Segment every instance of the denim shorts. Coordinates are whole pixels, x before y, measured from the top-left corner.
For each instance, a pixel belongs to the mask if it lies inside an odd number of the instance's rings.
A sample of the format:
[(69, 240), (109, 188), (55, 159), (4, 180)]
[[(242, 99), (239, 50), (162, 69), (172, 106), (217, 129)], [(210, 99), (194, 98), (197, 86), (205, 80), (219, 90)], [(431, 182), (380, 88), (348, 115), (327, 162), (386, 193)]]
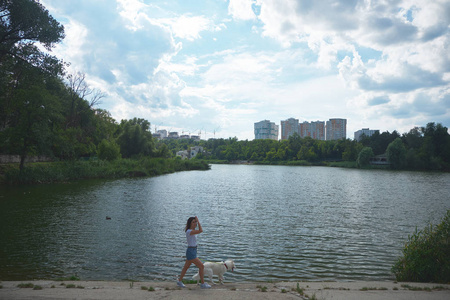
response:
[(188, 247), (190, 248), (187, 248), (186, 253), (186, 260), (191, 260), (197, 258), (197, 250), (196, 246), (195, 248)]

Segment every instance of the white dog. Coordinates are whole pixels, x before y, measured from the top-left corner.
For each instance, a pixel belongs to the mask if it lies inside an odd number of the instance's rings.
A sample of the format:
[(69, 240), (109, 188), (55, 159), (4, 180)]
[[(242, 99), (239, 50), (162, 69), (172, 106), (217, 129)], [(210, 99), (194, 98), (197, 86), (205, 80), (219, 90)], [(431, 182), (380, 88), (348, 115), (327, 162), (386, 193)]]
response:
[[(213, 275), (214, 275), (218, 276), (219, 280), (220, 283), (223, 284), (224, 277), (222, 276), (229, 270), (234, 271), (235, 267), (234, 261), (232, 260), (227, 260), (224, 262), (205, 262), (204, 265), (204, 278), (209, 277), (210, 280), (213, 285), (217, 284), (213, 281)], [(197, 280), (197, 284), (199, 283), (200, 277), (199, 273), (198, 273), (193, 276), (193, 279)]]

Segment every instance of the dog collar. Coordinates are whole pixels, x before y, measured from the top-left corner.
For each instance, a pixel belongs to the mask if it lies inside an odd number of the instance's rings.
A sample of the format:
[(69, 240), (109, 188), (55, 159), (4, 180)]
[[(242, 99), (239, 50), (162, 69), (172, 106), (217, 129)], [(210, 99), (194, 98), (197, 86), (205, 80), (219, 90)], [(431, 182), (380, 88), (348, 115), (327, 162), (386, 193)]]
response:
[(225, 262), (224, 265), (228, 271), (228, 268)]

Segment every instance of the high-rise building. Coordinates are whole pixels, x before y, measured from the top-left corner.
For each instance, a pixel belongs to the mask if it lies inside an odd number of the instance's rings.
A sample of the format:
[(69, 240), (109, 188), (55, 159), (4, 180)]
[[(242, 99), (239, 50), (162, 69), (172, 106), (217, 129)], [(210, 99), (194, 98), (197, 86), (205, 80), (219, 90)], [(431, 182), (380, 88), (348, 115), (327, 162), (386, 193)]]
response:
[(271, 122), (268, 120), (264, 120), (253, 124), (255, 125), (254, 126), (255, 139), (269, 139), (278, 140), (278, 132), (279, 126), (274, 123), (275, 122)]
[(314, 139), (321, 140), (325, 140), (325, 122), (321, 121), (317, 121), (315, 122), (311, 122), (310, 127), (310, 136)]
[(354, 139), (359, 142), (360, 141), (361, 141), (363, 135), (367, 136), (365, 137), (369, 137), (371, 136), (377, 132), (379, 132), (379, 130), (371, 130), (368, 128), (364, 128), (360, 130), (359, 130), (354, 133)]
[(310, 123), (306, 121), (304, 121), (304, 122), (300, 124), (300, 128), (299, 133), (302, 138), (309, 136), (310, 136)]
[(299, 134), (299, 121), (298, 119), (290, 118), (284, 121), (281, 121), (281, 140), (286, 140), (295, 133)]
[(302, 123), (301, 122), (299, 133), (302, 138), (306, 137), (310, 137), (314, 139), (321, 140), (325, 140), (325, 122), (321, 121), (312, 122), (310, 123), (306, 121)]
[(346, 138), (346, 126), (347, 120), (345, 119), (334, 118), (336, 119), (328, 119), (330, 120), (326, 122), (326, 140), (336, 140)]

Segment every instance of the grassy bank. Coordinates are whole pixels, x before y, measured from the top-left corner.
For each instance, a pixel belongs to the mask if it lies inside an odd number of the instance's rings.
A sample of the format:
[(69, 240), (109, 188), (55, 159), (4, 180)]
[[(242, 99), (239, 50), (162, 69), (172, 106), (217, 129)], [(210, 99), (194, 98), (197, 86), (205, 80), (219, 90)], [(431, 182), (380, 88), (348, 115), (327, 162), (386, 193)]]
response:
[(211, 168), (207, 163), (200, 160), (187, 160), (173, 159), (151, 158), (144, 158), (140, 159), (120, 159), (113, 161), (71, 161), (57, 162), (35, 163), (29, 164), (20, 172), (18, 164), (10, 164), (1, 166), (0, 173), (0, 184), (21, 184), (42, 183), (61, 182), (81, 179), (98, 178), (106, 178), (110, 179), (132, 177), (143, 177), (161, 175), (180, 171), (195, 170), (207, 170)]

